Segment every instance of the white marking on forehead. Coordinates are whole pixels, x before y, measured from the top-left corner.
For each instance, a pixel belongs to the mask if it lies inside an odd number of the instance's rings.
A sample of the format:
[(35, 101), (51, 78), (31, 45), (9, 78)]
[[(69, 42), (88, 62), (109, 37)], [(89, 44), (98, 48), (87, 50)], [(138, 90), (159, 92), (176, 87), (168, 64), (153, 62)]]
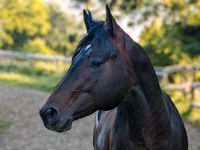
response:
[(89, 49), (91, 46), (91, 44), (87, 45), (85, 49), (84, 48), (85, 51)]

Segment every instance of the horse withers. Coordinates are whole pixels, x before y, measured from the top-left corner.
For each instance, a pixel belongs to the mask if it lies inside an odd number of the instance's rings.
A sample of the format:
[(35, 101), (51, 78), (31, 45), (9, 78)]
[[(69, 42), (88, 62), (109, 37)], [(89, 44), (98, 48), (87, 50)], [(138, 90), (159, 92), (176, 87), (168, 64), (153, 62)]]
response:
[(83, 11), (87, 33), (77, 47), (72, 59), (71, 66), (63, 78), (54, 89), (43, 107), (39, 112), (47, 129), (59, 132), (63, 132), (71, 129), (72, 122), (96, 112), (96, 117), (93, 141), (94, 149), (97, 150), (188, 150), (188, 144), (187, 136), (184, 125), (178, 112), (175, 106), (168, 95), (161, 91), (158, 80), (152, 65), (149, 59), (141, 46), (132, 40), (121, 28), (116, 22), (111, 14), (108, 6), (106, 6), (106, 21), (95, 21), (88, 10)]

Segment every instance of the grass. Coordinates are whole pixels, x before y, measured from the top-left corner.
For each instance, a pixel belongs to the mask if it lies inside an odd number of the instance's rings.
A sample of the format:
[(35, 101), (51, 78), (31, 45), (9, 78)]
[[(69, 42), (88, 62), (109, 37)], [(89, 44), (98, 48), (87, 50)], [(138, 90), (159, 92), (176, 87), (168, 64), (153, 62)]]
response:
[(60, 62), (56, 63), (38, 61), (30, 62), (23, 61), (17, 60), (10, 60), (6, 59), (0, 61), (0, 82), (8, 83), (11, 84), (15, 85), (19, 85), (40, 90), (49, 91), (55, 86), (64, 74), (67, 69), (69, 66), (69, 64), (64, 64)]
[(11, 122), (3, 120), (0, 120), (0, 134), (3, 134), (6, 130), (11, 124)]
[[(0, 59), (0, 82), (7, 83), (14, 85), (18, 85), (30, 88), (38, 89), (39, 90), (48, 91), (52, 90), (64, 74), (69, 66), (69, 64), (64, 64), (60, 62), (56, 63), (38, 61), (26, 62), (28, 61), (18, 60), (13, 60), (7, 59), (3, 58), (5, 59)], [(189, 102), (190, 98), (187, 94), (187, 96), (183, 96), (183, 94), (179, 92), (175, 92), (169, 91), (168, 92), (174, 102), (180, 113), (185, 120), (190, 122), (195, 125), (200, 125), (200, 109), (192, 108), (194, 109), (189, 109)], [(9, 127), (10, 123), (2, 120), (0, 120), (0, 134), (8, 125)], [(197, 97), (200, 97), (200, 91), (197, 91)]]
[(40, 77), (33, 75), (28, 75), (24, 74), (16, 73), (9, 72), (7, 73), (0, 71), (0, 81), (4, 83), (8, 83), (14, 85), (20, 85), (26, 87), (32, 88), (45, 91), (50, 91), (56, 84), (59, 80), (60, 76), (58, 75), (46, 77), (42, 76)]
[(8, 129), (12, 123), (12, 122), (5, 119), (6, 117), (6, 112), (2, 110), (4, 110), (0, 105), (0, 134), (1, 136), (4, 132), (5, 134), (6, 129)]

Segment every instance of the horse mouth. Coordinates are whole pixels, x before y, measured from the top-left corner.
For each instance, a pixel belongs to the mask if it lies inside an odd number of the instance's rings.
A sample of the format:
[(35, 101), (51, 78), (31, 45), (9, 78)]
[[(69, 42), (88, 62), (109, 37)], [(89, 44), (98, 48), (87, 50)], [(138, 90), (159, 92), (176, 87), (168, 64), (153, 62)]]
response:
[(70, 119), (68, 120), (67, 121), (63, 126), (62, 126), (56, 129), (56, 131), (60, 133), (70, 130), (72, 126), (72, 120)]
[(46, 128), (50, 130), (55, 131), (60, 133), (70, 130), (72, 126), (72, 121), (73, 120), (69, 119), (64, 123), (62, 123), (59, 121), (54, 124), (50, 126), (49, 125), (45, 125)]

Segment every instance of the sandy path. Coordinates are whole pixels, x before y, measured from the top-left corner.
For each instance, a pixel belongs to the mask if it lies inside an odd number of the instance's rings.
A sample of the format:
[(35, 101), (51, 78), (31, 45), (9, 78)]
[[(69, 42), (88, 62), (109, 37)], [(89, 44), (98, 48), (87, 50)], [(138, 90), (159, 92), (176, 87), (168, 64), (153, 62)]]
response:
[[(47, 97), (49, 93), (42, 92), (28, 89), (20, 87), (16, 87), (3, 84), (0, 84), (0, 114), (1, 119), (12, 121), (13, 123), (4, 134), (0, 135), (0, 150), (93, 150), (92, 143), (93, 120), (93, 116), (88, 117), (80, 120), (74, 123), (72, 130), (63, 134), (56, 133), (45, 129), (40, 118), (38, 113), (39, 109), (42, 105)], [(186, 124), (187, 129), (190, 142), (190, 150), (200, 150), (200, 129), (192, 126), (188, 124)]]

